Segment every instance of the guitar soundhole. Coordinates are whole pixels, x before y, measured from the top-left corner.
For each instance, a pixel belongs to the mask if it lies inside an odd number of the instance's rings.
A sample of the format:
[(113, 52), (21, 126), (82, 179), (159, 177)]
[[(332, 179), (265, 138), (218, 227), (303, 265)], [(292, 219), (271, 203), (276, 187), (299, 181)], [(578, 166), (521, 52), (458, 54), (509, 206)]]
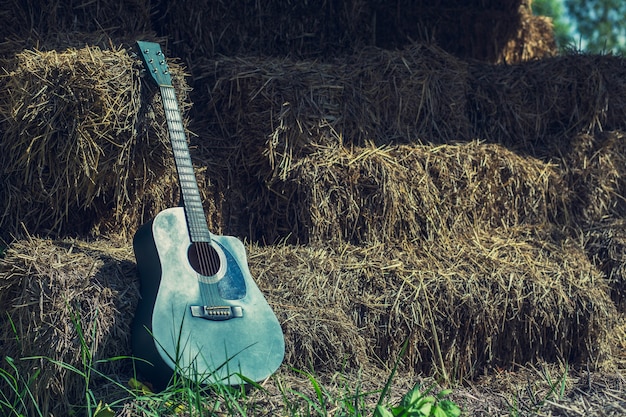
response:
[(198, 273), (205, 276), (214, 276), (219, 270), (221, 265), (221, 261), (218, 253), (210, 243), (206, 242), (193, 242), (188, 249), (188, 259), (193, 269)]

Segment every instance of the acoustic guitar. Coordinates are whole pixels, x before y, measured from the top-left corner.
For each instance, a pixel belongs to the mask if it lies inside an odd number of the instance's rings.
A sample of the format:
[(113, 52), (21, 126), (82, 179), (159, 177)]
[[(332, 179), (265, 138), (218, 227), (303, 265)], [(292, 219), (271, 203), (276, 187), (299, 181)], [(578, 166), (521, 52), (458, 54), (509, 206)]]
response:
[(254, 381), (264, 380), (278, 369), (284, 358), (284, 336), (277, 318), (250, 274), (244, 245), (236, 237), (214, 235), (208, 228), (174, 88), (164, 55), (158, 43), (137, 41), (147, 72), (159, 87), (163, 104), (180, 186), (182, 206), (167, 209), (157, 214), (153, 220), (139, 228), (134, 237), (133, 244), (140, 280), (141, 299), (138, 305), (132, 329), (132, 347), (138, 372), (157, 389), (164, 389), (174, 374), (205, 384), (221, 383), (240, 386), (248, 379)]

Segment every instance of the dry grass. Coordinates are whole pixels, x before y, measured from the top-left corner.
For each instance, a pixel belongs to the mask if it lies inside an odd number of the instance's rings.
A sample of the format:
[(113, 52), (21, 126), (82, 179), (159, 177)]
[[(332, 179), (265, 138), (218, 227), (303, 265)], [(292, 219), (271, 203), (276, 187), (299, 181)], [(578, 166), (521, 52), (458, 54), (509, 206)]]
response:
[[(447, 142), (467, 137), (470, 132), (466, 106), (467, 64), (454, 58), (435, 46), (416, 45), (401, 51), (392, 52), (379, 49), (367, 49), (329, 63), (298, 61), (282, 58), (225, 57), (214, 60), (199, 60), (195, 81), (204, 95), (194, 106), (201, 120), (196, 120), (211, 136), (207, 139), (218, 143), (220, 137), (230, 142), (232, 157), (245, 155), (244, 168), (253, 172), (263, 170), (255, 175), (262, 177), (284, 177), (291, 161), (305, 155), (317, 144), (337, 143), (338, 139), (359, 146), (369, 141), (380, 144), (425, 140)], [(273, 172), (267, 172), (268, 161)]]
[[(312, 369), (323, 375), (361, 368), (382, 373), (393, 364), (405, 339), (411, 342), (401, 368), (403, 373), (437, 375), (457, 380), (472, 379), (492, 369), (514, 369), (519, 364), (561, 360), (571, 364), (589, 363), (596, 370), (612, 359), (610, 346), (617, 316), (607, 283), (586, 257), (582, 248), (573, 242), (556, 238), (541, 227), (519, 227), (489, 230), (475, 229), (470, 233), (436, 241), (386, 245), (356, 246), (348, 244), (295, 246), (283, 245), (250, 248), (249, 265), (254, 276), (279, 318), (287, 341), (285, 363), (299, 369)], [(33, 237), (12, 243), (0, 265), (1, 344), (4, 354), (16, 358), (41, 355), (81, 368), (85, 361), (77, 328), (81, 329), (94, 360), (129, 354), (128, 340), (132, 313), (138, 297), (130, 246), (116, 247), (104, 241), (90, 243), (76, 240), (52, 241)], [(22, 373), (42, 369), (34, 387), (39, 405), (58, 413), (84, 398), (84, 377), (43, 360), (19, 362)], [(99, 365), (98, 369), (110, 375), (128, 375), (125, 361)]]
[(508, 42), (496, 56), (496, 58), (491, 60), (497, 63), (502, 63), (513, 64), (527, 61), (543, 59), (553, 56), (556, 56), (558, 52), (553, 30), (553, 26), (551, 18), (533, 15), (530, 7), (525, 7), (521, 6), (519, 14), (519, 19), (517, 23), (517, 33), (511, 33)]
[[(224, 220), (228, 230), (271, 243), (277, 236), (273, 227), (263, 232), (249, 226), (277, 211), (282, 219), (280, 227), (292, 233), (298, 214), (289, 201), (294, 186), (280, 183), (295, 178), (294, 167), (301, 163), (320, 163), (310, 158), (320, 148), (343, 149), (402, 144), (433, 145), (469, 142), (475, 138), (500, 145), (531, 161), (538, 159), (555, 165), (556, 176), (563, 176), (563, 200), (570, 202), (564, 213), (569, 223), (581, 224), (624, 212), (620, 161), (622, 157), (620, 131), (625, 128), (624, 60), (620, 57), (576, 54), (511, 65), (490, 66), (459, 61), (438, 48), (416, 45), (401, 51), (368, 50), (324, 63), (276, 58), (227, 57), (203, 61), (195, 82), (203, 97), (195, 101), (194, 128), (198, 133), (198, 154), (227, 200), (225, 212), (241, 213), (238, 219), (227, 213)], [(307, 232), (298, 228), (296, 235), (301, 236)]]
[(574, 137), (569, 148), (563, 150), (564, 155), (562, 164), (564, 180), (569, 184), (571, 189), (574, 193), (572, 200), (572, 217), (582, 220), (580, 223), (593, 225), (597, 222), (604, 222), (608, 219), (621, 218), (626, 214), (626, 201), (624, 197), (626, 193), (626, 143), (624, 133), (620, 131), (605, 131), (594, 135), (582, 134)]
[[(565, 221), (571, 193), (555, 166), (529, 157), (522, 157), (498, 145), (471, 142), (466, 144), (431, 146), (424, 145), (372, 146), (348, 148), (335, 146), (322, 148), (294, 162), (287, 178), (256, 194), (248, 193), (249, 227), (269, 240), (289, 238), (293, 242), (351, 242), (356, 244), (443, 239), (472, 228), (512, 227), (523, 224), (557, 224)], [(270, 211), (273, 216), (263, 216)]]
[[(626, 312), (626, 222), (621, 218), (601, 222), (593, 223), (585, 233), (586, 241), (585, 245), (586, 249), (597, 268), (606, 276), (611, 288), (611, 296), (617, 307), (620, 312)], [(626, 333), (621, 333), (621, 344), (626, 343)]]
[(508, 66), (491, 66), (479, 64), (470, 67), (468, 103), (470, 110), (469, 117), (473, 127), (472, 134), (482, 139), (504, 144), (509, 147), (544, 158), (561, 156), (569, 151), (572, 140), (581, 134), (594, 135), (603, 131), (624, 129), (626, 105), (624, 101), (626, 89), (626, 62), (621, 56), (572, 54)]
[[(2, 129), (0, 164), (3, 180), (0, 206), (2, 214), (0, 225), (5, 232), (22, 233), (22, 222), (26, 229), (43, 233), (84, 234), (100, 222), (105, 223), (101, 228), (118, 232), (143, 222), (172, 201), (164, 195), (172, 194), (174, 185), (170, 179), (174, 169), (159, 95), (141, 83), (139, 61), (122, 48), (104, 50), (97, 47), (86, 47), (79, 49), (70, 48), (60, 51), (25, 50), (17, 55), (0, 79), (0, 109)], [(187, 90), (181, 67), (172, 62), (172, 69), (184, 112), (187, 107), (185, 97)], [(154, 183), (159, 183), (161, 190), (154, 192)]]
[(555, 360), (561, 358), (569, 362), (604, 360), (608, 352), (608, 338), (615, 324), (615, 307), (609, 296), (608, 284), (587, 259), (582, 248), (571, 242), (552, 239), (542, 228), (521, 227), (512, 229), (476, 230), (445, 240), (399, 245), (270, 246), (251, 250), (250, 261), (251, 269), (280, 318), (288, 342), (286, 362), (295, 367), (338, 372), (344, 364), (349, 370), (363, 366), (390, 366), (405, 339), (411, 339), (405, 363), (406, 367), (417, 372), (472, 378), (487, 369), (506, 368), (538, 359)]
[(413, 43), (435, 42), (455, 56), (491, 62), (519, 62), (523, 60), (550, 56), (556, 52), (551, 21), (531, 15), (530, 1), (515, 0), (499, 1), (476, 0), (472, 1), (418, 2), (403, 0), (390, 2), (351, 0), (337, 4), (321, 0), (287, 4), (279, 1), (267, 1), (262, 4), (252, 0), (235, 2), (219, 1), (196, 1), (186, 0), (173, 5), (161, 2), (154, 26), (158, 31), (172, 35), (175, 53), (186, 60), (195, 75), (197, 57), (234, 56), (289, 56), (296, 59), (326, 60), (353, 53), (368, 45), (389, 49), (403, 48)]
[[(4, 22), (0, 29), (0, 56), (12, 54), (28, 48), (48, 48), (48, 50), (63, 46), (83, 47), (87, 44), (105, 46), (110, 38), (117, 39), (116, 44), (123, 39), (132, 44), (134, 38), (140, 34), (145, 35), (151, 34), (152, 27), (151, 14), (153, 8), (151, 0), (121, 0), (117, 1), (91, 0), (0, 0), (0, 19)], [(88, 42), (79, 42), (80, 38), (84, 39), (91, 38)]]
[[(81, 371), (88, 371), (88, 365), (92, 365), (99, 371), (110, 375), (129, 370), (130, 361), (95, 363), (98, 361), (129, 354), (131, 321), (138, 298), (138, 287), (132, 250), (128, 247), (116, 247), (105, 241), (91, 243), (77, 240), (54, 241), (33, 237), (13, 242), (0, 261), (0, 346), (2, 353), (2, 367), (8, 370), (5, 356), (14, 358), (21, 375), (33, 376), (38, 370), (39, 374), (30, 387), (35, 396), (30, 405), (38, 404), (43, 415), (66, 415), (71, 405), (84, 404), (86, 378), (68, 369), (63, 364), (75, 367)], [(1, 389), (8, 396), (11, 392), (6, 385)], [(44, 359), (20, 359), (36, 356)], [(63, 362), (59, 366), (50, 360)], [(36, 415), (32, 407), (29, 412)]]

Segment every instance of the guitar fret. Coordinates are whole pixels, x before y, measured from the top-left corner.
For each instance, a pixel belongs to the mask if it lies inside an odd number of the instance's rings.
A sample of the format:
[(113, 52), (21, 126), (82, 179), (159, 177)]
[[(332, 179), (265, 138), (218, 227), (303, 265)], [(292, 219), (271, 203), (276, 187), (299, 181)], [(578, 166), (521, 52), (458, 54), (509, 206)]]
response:
[(193, 182), (195, 183), (196, 181), (195, 176), (190, 172), (181, 172), (179, 175), (179, 176), (182, 181)]
[(173, 151), (178, 160), (175, 162), (181, 166), (186, 167), (190, 167), (192, 166), (191, 162), (188, 161), (186, 157), (188, 153), (183, 151), (179, 149), (177, 149)]
[(182, 179), (180, 174), (179, 176), (179, 182), (182, 188), (185, 188), (184, 192), (188, 191), (190, 192), (186, 194), (196, 194), (196, 191), (198, 191), (197, 183), (195, 179), (187, 178), (189, 179), (183, 178)]
[(174, 130), (174, 128), (170, 129), (170, 131), (172, 138), (172, 142), (177, 146), (179, 146), (187, 148), (185, 138), (185, 134), (183, 130)]
[(173, 151), (178, 155), (182, 157), (182, 156), (186, 156), (186, 155), (188, 151), (186, 147), (182, 147), (181, 145), (175, 145), (177, 146), (173, 146)]
[(193, 166), (189, 163), (185, 161), (181, 161), (180, 163), (177, 163), (177, 166), (179, 170), (179, 172), (190, 173), (194, 172), (193, 170)]
[(175, 161), (178, 174), (182, 197), (188, 224), (189, 233), (192, 241), (209, 241), (211, 237), (207, 224), (195, 174), (188, 149), (187, 138), (181, 117), (175, 93), (175, 89), (171, 86), (161, 86), (161, 95), (170, 137), (171, 146)]

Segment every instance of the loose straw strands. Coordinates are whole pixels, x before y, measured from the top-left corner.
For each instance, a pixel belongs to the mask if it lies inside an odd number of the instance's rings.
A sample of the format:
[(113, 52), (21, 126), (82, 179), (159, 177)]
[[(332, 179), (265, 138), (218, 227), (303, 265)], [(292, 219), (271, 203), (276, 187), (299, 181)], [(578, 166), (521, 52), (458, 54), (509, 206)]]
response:
[[(29, 387), (33, 397), (24, 397), (30, 414), (38, 414), (33, 407), (37, 405), (43, 415), (69, 415), (70, 405), (81, 404), (84, 399), (86, 378), (78, 372), (72, 371), (69, 367), (92, 374), (94, 388), (107, 382), (99, 378), (94, 370), (108, 375), (132, 369), (129, 361), (106, 360), (129, 354), (131, 321), (138, 298), (138, 285), (131, 247), (116, 247), (105, 241), (85, 242), (71, 240), (55, 241), (31, 237), (13, 242), (0, 261), (0, 345), (3, 357), (1, 366), (12, 375), (6, 357), (12, 357), (20, 375), (34, 376)], [(9, 380), (3, 378), (0, 384), (1, 391), (9, 396), (14, 392), (5, 385)], [(34, 356), (41, 359), (26, 359)]]
[[(356, 244), (387, 243), (407, 240), (438, 239), (440, 235), (448, 236), (471, 227), (485, 227), (514, 226), (522, 224), (550, 224), (564, 221), (571, 196), (555, 166), (529, 157), (522, 157), (498, 145), (471, 142), (466, 144), (433, 146), (420, 145), (372, 146), (348, 148), (336, 147), (321, 148), (295, 163), (286, 181), (273, 183), (268, 190), (247, 194), (247, 205), (250, 211), (250, 227), (269, 238), (288, 238), (300, 242), (351, 242)], [(263, 216), (270, 211), (273, 216)]]
[(548, 360), (563, 358), (572, 362), (587, 358), (598, 363), (608, 354), (607, 341), (614, 324), (615, 308), (601, 274), (590, 264), (581, 248), (571, 242), (551, 240), (543, 229), (532, 227), (519, 227), (513, 229), (471, 230), (465, 235), (430, 243), (360, 246), (339, 243), (323, 246), (281, 246), (253, 247), (250, 252), (251, 269), (281, 320), (287, 341), (286, 362), (298, 368), (312, 367), (332, 372), (347, 367), (382, 367), (391, 365), (405, 340), (411, 340), (404, 365), (418, 372), (446, 372), (460, 378), (477, 376), (486, 368), (498, 366), (508, 368), (515, 363), (523, 363), (541, 358)]
[[(28, 229), (56, 233), (85, 233), (103, 218), (112, 218), (113, 230), (139, 223), (143, 214), (143, 206), (134, 204), (146, 189), (173, 172), (173, 163), (170, 159), (169, 140), (158, 95), (152, 90), (144, 88), (140, 76), (140, 63), (123, 48), (106, 50), (95, 47), (44, 52), (35, 50), (25, 50), (17, 54), (9, 70), (0, 80), (2, 84), (0, 111), (3, 121), (0, 158), (4, 182), (2, 227), (19, 233), (22, 222)], [(180, 67), (173, 63), (172, 72), (180, 93), (183, 112), (189, 107), (184, 102), (186, 88)]]

